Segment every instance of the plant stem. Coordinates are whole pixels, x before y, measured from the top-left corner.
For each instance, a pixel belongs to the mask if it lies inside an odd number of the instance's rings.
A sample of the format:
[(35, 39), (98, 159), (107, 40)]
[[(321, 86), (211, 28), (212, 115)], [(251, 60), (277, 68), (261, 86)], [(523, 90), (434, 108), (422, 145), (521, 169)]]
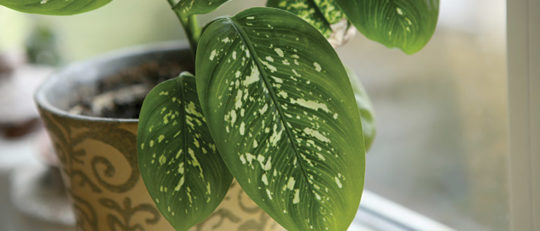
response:
[[(180, 11), (176, 10), (173, 9), (177, 17), (182, 25), (182, 26), (189, 41), (192, 52), (194, 56), (195, 56), (199, 38), (201, 33), (201, 29), (198, 23), (196, 15), (184, 16)], [(174, 8), (175, 5), (174, 0), (168, 0), (168, 2), (172, 8)]]

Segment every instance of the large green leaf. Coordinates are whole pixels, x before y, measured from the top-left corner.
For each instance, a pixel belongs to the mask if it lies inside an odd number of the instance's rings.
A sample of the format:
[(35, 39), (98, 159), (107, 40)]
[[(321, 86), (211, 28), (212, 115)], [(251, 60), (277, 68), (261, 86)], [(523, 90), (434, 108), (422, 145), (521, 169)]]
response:
[(377, 41), (389, 47), (397, 47), (409, 54), (417, 52), (425, 46), (431, 38), (435, 30), (437, 22), (439, 9), (439, 0), (336, 0), (348, 17), (360, 32), (370, 39)]
[(363, 140), (360, 116), (346, 71), (334, 50), (322, 35), (307, 22), (286, 11), (270, 8), (251, 8), (235, 16), (217, 19), (207, 26), (200, 39), (196, 60), (197, 86), (202, 108), (221, 155), (232, 174), (251, 198), (280, 224), (289, 230), (345, 230), (353, 219), (358, 207), (363, 187), (365, 149)]
[(100, 7), (112, 1), (113, 0), (0, 0), (0, 5), (19, 11), (29, 13), (39, 14), (54, 15), (71, 15), (86, 12)]
[(142, 177), (149, 192), (162, 214), (176, 230), (185, 230), (200, 222), (210, 215), (223, 199), (232, 181), (232, 177), (226, 168), (216, 149), (215, 144), (210, 135), (207, 128), (205, 118), (202, 114), (196, 92), (194, 76), (184, 72), (180, 77), (163, 82), (154, 88), (146, 97), (141, 110), (138, 132), (138, 148), (139, 166)]
[(355, 96), (357, 105), (359, 110), (362, 123), (363, 132), (366, 151), (370, 150), (372, 144), (376, 136), (375, 115), (374, 109), (368, 95), (364, 88), (362, 84), (355, 73), (351, 70), (347, 68), (347, 70)]
[(210, 12), (214, 10), (229, 0), (181, 0), (174, 6), (174, 10), (179, 11), (182, 15), (187, 16), (195, 14), (205, 14)]
[(328, 38), (332, 34), (332, 30), (331, 25), (337, 23), (341, 20), (344, 19), (344, 15), (335, 2), (335, 0), (267, 0), (267, 6), (272, 7), (279, 8), (290, 12), (302, 18), (308, 22), (313, 26), (319, 30), (323, 35)]

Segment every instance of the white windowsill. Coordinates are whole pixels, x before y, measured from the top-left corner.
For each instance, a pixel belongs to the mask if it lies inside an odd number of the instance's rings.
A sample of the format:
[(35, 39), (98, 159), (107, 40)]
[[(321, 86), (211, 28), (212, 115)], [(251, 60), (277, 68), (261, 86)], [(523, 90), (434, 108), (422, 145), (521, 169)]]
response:
[(452, 231), (453, 229), (437, 222), (431, 219), (384, 198), (374, 193), (367, 190), (364, 190), (360, 207), (353, 223), (349, 229), (349, 231), (407, 231), (411, 230), (430, 231)]

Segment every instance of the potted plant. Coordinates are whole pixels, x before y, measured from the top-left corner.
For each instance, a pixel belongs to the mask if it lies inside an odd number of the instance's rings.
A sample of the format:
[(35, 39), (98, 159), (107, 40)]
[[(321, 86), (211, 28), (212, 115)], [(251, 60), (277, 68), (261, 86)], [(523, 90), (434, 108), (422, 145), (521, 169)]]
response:
[[(423, 48), (434, 32), (438, 15), (439, 0), (338, 0), (334, 1), (308, 0), (269, 0), (266, 8), (250, 8), (230, 17), (221, 17), (200, 28), (196, 16), (213, 11), (228, 0), (167, 0), (186, 32), (192, 51), (166, 48), (123, 53), (67, 68), (45, 85), (36, 96), (42, 114), (54, 138), (70, 187), (81, 229), (94, 230), (134, 230), (146, 228), (160, 230), (169, 228), (165, 222), (161, 223), (159, 212), (177, 230), (187, 230), (200, 223), (218, 213), (217, 230), (267, 230), (280, 228), (268, 221), (267, 215), (288, 230), (346, 230), (356, 214), (363, 187), (365, 153), (374, 137), (373, 113), (367, 96), (361, 87), (355, 83), (356, 77), (344, 67), (327, 39), (342, 41), (343, 33), (354, 26), (368, 38), (411, 54)], [(101, 79), (105, 76), (120, 76), (120, 82), (128, 81), (129, 77), (161, 72), (166, 76), (180, 72), (180, 76), (160, 82), (145, 97), (138, 121), (78, 116), (57, 109), (70, 104), (74, 93), (66, 89), (75, 88), (82, 94), (96, 90), (78, 87)], [(81, 13), (104, 5), (111, 0), (0, 0), (0, 5), (31, 13), (63, 15)], [(224, 228), (218, 225), (231, 217), (216, 207), (230, 199), (231, 183), (244, 191), (262, 211), (258, 221), (242, 223), (242, 227)], [(119, 94), (146, 94), (146, 89), (133, 87)], [(89, 200), (114, 212), (104, 213), (93, 208)], [(113, 165), (114, 158), (123, 159), (127, 164)], [(137, 200), (147, 200), (146, 189), (155, 205)], [(72, 166), (89, 166), (91, 177), (86, 171)], [(127, 196), (114, 194), (132, 191), (135, 187), (137, 192)], [(101, 152), (116, 152), (120, 154), (102, 156)], [(86, 188), (76, 192), (73, 183)], [(135, 64), (140, 66), (134, 70), (124, 71)], [(80, 74), (87, 79), (68, 78)], [(132, 169), (127, 173), (120, 173), (123, 168)], [(146, 87), (164, 79), (157, 78)], [(67, 99), (51, 102), (54, 97)], [(93, 121), (104, 122), (97, 127)], [(140, 174), (145, 184), (138, 180)]]

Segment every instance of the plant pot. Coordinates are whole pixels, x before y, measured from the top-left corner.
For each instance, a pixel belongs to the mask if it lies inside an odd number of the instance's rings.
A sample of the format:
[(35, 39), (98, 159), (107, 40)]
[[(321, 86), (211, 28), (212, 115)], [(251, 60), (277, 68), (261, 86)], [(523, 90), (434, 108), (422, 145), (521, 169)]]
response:
[[(35, 97), (41, 116), (44, 121), (55, 147), (61, 166), (63, 179), (72, 200), (79, 230), (105, 231), (120, 230), (157, 230), (162, 231), (174, 230), (160, 214), (147, 192), (139, 172), (137, 162), (136, 136), (138, 120), (127, 118), (108, 118), (75, 114), (69, 112), (78, 101), (95, 96), (101, 86), (108, 85), (112, 90), (117, 85), (140, 84), (140, 77), (163, 75), (173, 77), (183, 70), (190, 70), (193, 65), (191, 53), (186, 46), (164, 44), (148, 48), (138, 48), (109, 55), (70, 66), (59, 71), (46, 81), (38, 90)], [(233, 183), (224, 201), (208, 219), (191, 230), (211, 230), (281, 230), (280, 226), (246, 196), (237, 183)]]

